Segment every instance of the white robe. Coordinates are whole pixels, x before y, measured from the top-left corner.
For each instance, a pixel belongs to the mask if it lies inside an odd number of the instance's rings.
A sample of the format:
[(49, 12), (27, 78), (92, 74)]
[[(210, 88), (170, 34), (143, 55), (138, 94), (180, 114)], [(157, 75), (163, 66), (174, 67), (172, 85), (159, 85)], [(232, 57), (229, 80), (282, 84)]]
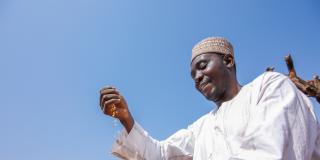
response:
[(122, 159), (135, 160), (216, 160), (238, 159), (236, 160), (277, 160), (283, 159), (286, 160), (320, 160), (320, 127), (315, 116), (312, 104), (308, 98), (301, 92), (297, 89), (290, 79), (283, 75), (275, 72), (266, 72), (250, 83), (244, 86), (232, 100), (222, 103), (219, 109), (210, 112), (199, 119), (186, 129), (182, 129), (177, 132), (164, 141), (159, 141), (154, 139), (136, 122), (129, 134), (124, 130), (116, 141), (112, 148), (112, 153)]

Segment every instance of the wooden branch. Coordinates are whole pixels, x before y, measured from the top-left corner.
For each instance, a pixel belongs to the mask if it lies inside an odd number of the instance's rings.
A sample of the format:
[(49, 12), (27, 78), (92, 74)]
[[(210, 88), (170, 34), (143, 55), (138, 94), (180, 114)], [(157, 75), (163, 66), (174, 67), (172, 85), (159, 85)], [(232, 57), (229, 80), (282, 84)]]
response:
[[(289, 73), (288, 75), (289, 77), (297, 87), (300, 90), (305, 94), (310, 97), (315, 97), (317, 100), (319, 104), (320, 102), (320, 81), (318, 76), (314, 76), (312, 80), (310, 80), (306, 81), (297, 76), (294, 66), (293, 61), (290, 54), (289, 55), (285, 57), (285, 59)], [(265, 70), (269, 71), (273, 71), (273, 69), (275, 68), (269, 67)]]

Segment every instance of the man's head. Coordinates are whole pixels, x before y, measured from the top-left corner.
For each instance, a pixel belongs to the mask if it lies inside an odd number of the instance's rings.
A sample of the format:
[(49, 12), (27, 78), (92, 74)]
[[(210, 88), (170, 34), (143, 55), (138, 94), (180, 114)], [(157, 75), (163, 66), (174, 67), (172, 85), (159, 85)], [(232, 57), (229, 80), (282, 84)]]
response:
[(233, 55), (233, 48), (231, 44), (226, 40), (222, 38), (218, 37), (213, 37), (211, 38), (207, 38), (196, 44), (192, 51), (191, 70), (191, 75), (195, 82), (195, 86), (207, 99), (215, 102), (219, 105), (223, 102), (232, 98), (236, 87), (239, 85), (236, 79), (236, 72), (235, 63)]

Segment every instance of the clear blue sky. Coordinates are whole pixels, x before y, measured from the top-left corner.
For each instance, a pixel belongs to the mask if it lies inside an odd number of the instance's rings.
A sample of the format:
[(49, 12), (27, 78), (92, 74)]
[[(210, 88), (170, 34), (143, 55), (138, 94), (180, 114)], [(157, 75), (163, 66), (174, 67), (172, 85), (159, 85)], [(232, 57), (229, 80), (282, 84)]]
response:
[[(0, 0), (0, 89), (0, 160), (110, 160), (115, 159), (108, 153), (114, 140), (114, 136), (120, 127), (112, 128), (113, 120), (101, 113), (98, 102), (100, 88), (105, 85), (114, 85), (123, 93), (136, 120), (155, 138), (164, 139), (179, 129), (186, 126), (215, 107), (195, 90), (189, 68), (191, 49), (196, 42), (208, 36), (222, 36), (228, 38), (234, 46), (239, 81), (244, 85), (259, 75), (269, 66), (274, 66), (278, 72), (287, 73), (284, 57), (288, 52), (292, 53), (298, 74), (304, 79), (311, 79), (313, 74), (320, 74), (320, 2), (316, 0), (267, 0), (263, 1), (249, 0), (245, 1), (231, 0), (191, 0), (187, 1), (177, 0), (141, 0), (135, 1), (108, 0)], [(314, 103), (319, 116), (319, 104)]]

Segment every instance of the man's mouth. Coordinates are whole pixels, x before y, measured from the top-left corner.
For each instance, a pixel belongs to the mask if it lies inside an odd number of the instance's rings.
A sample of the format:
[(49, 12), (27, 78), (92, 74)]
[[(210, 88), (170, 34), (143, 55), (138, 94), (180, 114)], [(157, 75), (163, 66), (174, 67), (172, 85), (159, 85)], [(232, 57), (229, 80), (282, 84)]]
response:
[(209, 82), (208, 81), (203, 81), (200, 85), (199, 87), (201, 88), (199, 89), (203, 91), (206, 86), (207, 86)]

